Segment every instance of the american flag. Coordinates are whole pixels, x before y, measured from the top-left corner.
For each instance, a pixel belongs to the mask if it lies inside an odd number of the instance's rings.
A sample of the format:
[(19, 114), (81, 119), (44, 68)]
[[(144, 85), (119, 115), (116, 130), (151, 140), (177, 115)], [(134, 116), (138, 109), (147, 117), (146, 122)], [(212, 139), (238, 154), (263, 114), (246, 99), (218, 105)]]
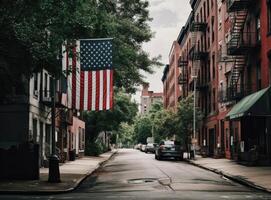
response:
[(61, 51), (64, 52), (62, 64), (63, 64), (63, 70), (68, 72), (66, 75), (68, 84), (67, 91), (67, 100), (69, 108), (73, 108), (78, 110), (99, 111), (104, 110), (108, 110), (112, 109), (113, 105), (113, 75), (112, 52), (112, 39), (88, 39), (84, 40), (78, 40), (76, 43), (76, 47), (73, 47), (71, 53), (64, 44)]

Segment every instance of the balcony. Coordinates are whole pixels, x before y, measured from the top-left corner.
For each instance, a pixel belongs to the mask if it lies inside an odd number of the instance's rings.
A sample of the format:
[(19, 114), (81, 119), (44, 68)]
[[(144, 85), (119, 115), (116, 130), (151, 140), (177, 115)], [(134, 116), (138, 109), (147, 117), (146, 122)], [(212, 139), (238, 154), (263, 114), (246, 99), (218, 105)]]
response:
[(208, 57), (208, 52), (203, 51), (205, 50), (200, 50), (193, 47), (189, 52), (189, 59), (192, 60), (206, 60)]
[(181, 85), (187, 84), (188, 79), (186, 73), (181, 73), (178, 78), (178, 83)]
[(254, 0), (227, 0), (227, 6), (228, 12), (234, 12), (243, 10), (247, 10), (248, 9), (250, 5)]
[(231, 38), (229, 42), (227, 44), (227, 51), (228, 55), (247, 55), (253, 48), (257, 46), (257, 40), (256, 33), (254, 32), (244, 32), (242, 33), (231, 33)]
[[(55, 99), (55, 104), (56, 108), (63, 108), (67, 107), (66, 102), (66, 94), (65, 94), (61, 92), (56, 92)], [(47, 91), (49, 90), (45, 91), (42, 91), (41, 98), (40, 98), (42, 103), (47, 106), (50, 107), (52, 107), (52, 96), (51, 91)]]
[(218, 101), (221, 103), (225, 103), (229, 102), (238, 101), (242, 99), (244, 97), (252, 93), (252, 89), (251, 91), (250, 87), (246, 87), (243, 85), (237, 85), (237, 87), (230, 87), (219, 90), (218, 95)]
[(206, 32), (207, 27), (207, 23), (201, 22), (192, 22), (190, 29), (190, 32)]

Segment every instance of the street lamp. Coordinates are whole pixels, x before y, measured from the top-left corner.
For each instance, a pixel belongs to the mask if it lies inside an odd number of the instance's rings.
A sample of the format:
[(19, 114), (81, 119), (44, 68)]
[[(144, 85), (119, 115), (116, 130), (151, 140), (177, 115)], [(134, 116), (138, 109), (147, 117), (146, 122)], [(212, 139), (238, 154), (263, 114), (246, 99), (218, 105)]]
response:
[(193, 93), (194, 91), (193, 108), (193, 135), (192, 139), (193, 155), (193, 156), (195, 160), (196, 146), (196, 88), (198, 76), (198, 73), (200, 65), (200, 61), (195, 61), (197, 62), (192, 62), (192, 76), (191, 76), (194, 81), (194, 89)]
[(59, 159), (57, 155), (56, 154), (56, 145), (55, 132), (55, 128), (56, 108), (55, 104), (56, 92), (56, 81), (55, 77), (52, 77), (53, 82), (52, 85), (51, 106), (51, 122), (52, 126), (51, 131), (51, 154), (49, 158), (49, 171), (48, 182), (55, 183), (57, 183), (61, 181), (60, 178), (59, 163)]

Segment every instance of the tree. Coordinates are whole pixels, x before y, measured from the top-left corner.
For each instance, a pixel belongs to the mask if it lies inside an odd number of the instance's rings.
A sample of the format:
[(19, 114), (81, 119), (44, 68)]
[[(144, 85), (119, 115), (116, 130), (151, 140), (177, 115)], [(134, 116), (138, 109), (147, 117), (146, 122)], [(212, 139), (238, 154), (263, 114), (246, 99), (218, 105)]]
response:
[(120, 125), (119, 130), (117, 134), (119, 136), (119, 140), (118, 142), (122, 143), (122, 146), (126, 147), (130, 147), (135, 144), (134, 137), (134, 126), (127, 123), (128, 122), (123, 123), (123, 121)]
[(139, 116), (135, 119), (134, 126), (134, 141), (136, 141), (138, 143), (146, 144), (147, 138), (152, 136), (152, 127), (151, 118), (150, 120), (149, 116)]
[[(22, 86), (23, 79), (27, 78), (35, 71), (45, 68), (55, 75), (61, 75), (61, 46), (64, 41), (72, 41), (81, 38), (98, 38), (107, 37), (114, 38), (114, 52), (113, 61), (116, 68), (115, 75), (115, 85), (120, 88), (124, 87), (127, 92), (135, 92), (135, 87), (142, 82), (141, 70), (151, 73), (153, 65), (160, 65), (157, 58), (150, 59), (148, 54), (142, 50), (142, 43), (150, 41), (153, 35), (148, 23), (150, 21), (147, 1), (139, 0), (125, 1), (127, 0), (73, 0), (69, 1), (59, 0), (46, 0), (28, 1), (14, 0), (12, 1), (4, 0), (0, 2), (0, 24), (1, 28), (0, 37), (0, 82), (2, 86), (0, 90), (0, 96), (12, 93), (23, 93), (27, 91), (27, 88), (22, 88), (21, 91), (17, 91), (19, 86)], [(12, 86), (16, 91), (10, 90)]]
[[(189, 96), (181, 100), (178, 107), (177, 115), (177, 135), (180, 140), (186, 145), (187, 149), (189, 149), (188, 147), (191, 142), (191, 137), (193, 133), (193, 124), (194, 108), (194, 104), (193, 100), (194, 96), (193, 95), (189, 95)], [(197, 128), (198, 128), (203, 117), (201, 112), (197, 107), (196, 110), (196, 120)]]
[(138, 109), (137, 104), (131, 100), (131, 95), (126, 94), (123, 90), (119, 90), (115, 92), (114, 101), (114, 109), (109, 111), (93, 112), (84, 112), (83, 115), (83, 120), (85, 121), (86, 127), (86, 143), (92, 144), (96, 139), (98, 135), (101, 131), (112, 131), (117, 132), (119, 129), (121, 122), (125, 122), (130, 125), (133, 121), (137, 113)]

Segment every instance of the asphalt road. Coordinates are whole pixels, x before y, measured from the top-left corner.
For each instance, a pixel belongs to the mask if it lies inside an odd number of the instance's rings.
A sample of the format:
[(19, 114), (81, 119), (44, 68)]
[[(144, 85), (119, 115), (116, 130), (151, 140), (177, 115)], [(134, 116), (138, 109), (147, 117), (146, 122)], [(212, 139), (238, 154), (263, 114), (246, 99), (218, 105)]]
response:
[(122, 200), (125, 199), (131, 200), (136, 199), (144, 200), (151, 199), (161, 199), (165, 200), (178, 199), (182, 199), (186, 200), (193, 199), (207, 200), (218, 199), (271, 199), (271, 194), (264, 193), (241, 185), (233, 182), (219, 175), (191, 165), (185, 162), (169, 160), (159, 161), (155, 160), (153, 154), (147, 154), (134, 150), (122, 149), (109, 161), (103, 167), (90, 177), (86, 179), (75, 192), (58, 195), (46, 196), (0, 196), (0, 199), (51, 199), (57, 199), (61, 200), (70, 199), (93, 199), (97, 200), (118, 199)]

